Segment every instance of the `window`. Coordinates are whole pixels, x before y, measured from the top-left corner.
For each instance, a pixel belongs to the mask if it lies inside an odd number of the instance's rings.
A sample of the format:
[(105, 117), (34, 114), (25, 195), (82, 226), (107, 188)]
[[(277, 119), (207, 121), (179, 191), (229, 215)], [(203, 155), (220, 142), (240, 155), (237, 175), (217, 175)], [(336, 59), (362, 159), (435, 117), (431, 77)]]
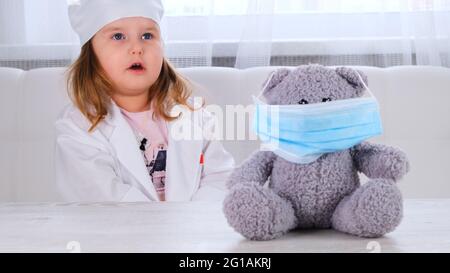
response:
[[(290, 14), (313, 13), (354, 13), (377, 12), (397, 12), (407, 10), (416, 11), (420, 11), (442, 9), (449, 9), (449, 2), (444, 0), (437, 1), (435, 0), (391, 0), (387, 1), (373, 0), (342, 0), (338, 1), (334, 0), (262, 0), (253, 2), (260, 5), (273, 3), (273, 9), (275, 14)], [(164, 3), (167, 15), (172, 16), (212, 15), (242, 15), (246, 14), (251, 0), (229, 0), (225, 1), (197, 0), (165, 0)]]

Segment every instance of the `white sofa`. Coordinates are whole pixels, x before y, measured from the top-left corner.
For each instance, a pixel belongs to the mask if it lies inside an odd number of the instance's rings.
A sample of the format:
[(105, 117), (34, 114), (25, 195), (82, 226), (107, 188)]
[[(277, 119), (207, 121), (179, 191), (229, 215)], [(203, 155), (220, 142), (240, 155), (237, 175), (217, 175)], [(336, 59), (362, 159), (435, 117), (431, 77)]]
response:
[[(381, 106), (384, 134), (371, 141), (396, 146), (404, 150), (410, 158), (411, 172), (400, 182), (400, 187), (406, 198), (450, 198), (450, 174), (446, 173), (450, 168), (450, 69), (439, 67), (402, 66), (389, 68), (357, 67), (368, 75), (369, 85)], [(26, 71), (0, 67), (0, 202), (23, 202), (56, 201), (60, 200), (54, 186), (54, 164), (53, 160), (54, 146), (54, 121), (65, 104), (69, 103), (65, 86), (64, 68), (51, 68)], [(202, 87), (198, 93), (206, 98), (207, 104), (216, 104), (221, 106), (241, 104), (246, 105), (251, 104), (251, 95), (258, 93), (263, 82), (267, 76), (276, 67), (263, 67), (241, 70), (228, 68), (206, 67), (182, 69), (179, 71)], [(224, 145), (235, 157), (238, 164), (258, 147), (258, 141), (224, 141)]]

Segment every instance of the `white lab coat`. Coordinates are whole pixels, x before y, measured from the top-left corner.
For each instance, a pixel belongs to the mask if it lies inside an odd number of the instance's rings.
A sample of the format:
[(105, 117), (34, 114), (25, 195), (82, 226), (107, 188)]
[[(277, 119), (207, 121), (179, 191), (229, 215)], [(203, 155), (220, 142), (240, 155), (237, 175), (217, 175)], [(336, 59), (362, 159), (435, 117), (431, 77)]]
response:
[[(55, 155), (56, 183), (63, 200), (70, 202), (89, 202), (112, 201), (132, 202), (141, 201), (158, 201), (158, 197), (145, 164), (143, 156), (138, 147), (135, 136), (131, 128), (120, 112), (120, 108), (111, 100), (112, 109), (105, 118), (91, 134), (87, 132), (90, 124), (77, 108), (71, 104), (64, 109), (55, 124), (56, 130), (56, 146)], [(182, 111), (182, 117), (168, 124), (168, 145), (166, 167), (165, 196), (166, 201), (221, 200), (225, 194), (225, 181), (234, 166), (234, 160), (230, 154), (224, 150), (222, 145), (218, 140), (202, 137), (195, 139), (175, 139), (170, 131), (174, 125), (177, 129), (184, 124), (192, 125), (198, 129), (210, 130), (212, 115), (204, 109), (198, 110), (196, 115), (184, 115), (190, 111), (186, 107), (178, 106), (173, 109), (171, 113), (173, 117)], [(200, 165), (200, 158), (203, 152), (204, 163)]]

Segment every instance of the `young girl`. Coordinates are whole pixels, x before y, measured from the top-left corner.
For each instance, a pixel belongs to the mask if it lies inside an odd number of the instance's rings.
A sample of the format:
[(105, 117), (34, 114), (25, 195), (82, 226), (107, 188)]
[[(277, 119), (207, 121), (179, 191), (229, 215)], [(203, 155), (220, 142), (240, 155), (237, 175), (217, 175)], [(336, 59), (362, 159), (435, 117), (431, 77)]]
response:
[(174, 130), (184, 124), (206, 131), (210, 130), (212, 116), (199, 105), (194, 105), (189, 84), (175, 71), (164, 57), (159, 24), (164, 11), (160, 0), (80, 0), (69, 5), (69, 17), (72, 26), (79, 36), (82, 46), (81, 54), (68, 71), (68, 88), (72, 103), (64, 109), (55, 124), (57, 133), (56, 146), (56, 181), (64, 201), (178, 201), (218, 199), (224, 196), (224, 183), (235, 162), (217, 140), (204, 138), (185, 138), (175, 137)]

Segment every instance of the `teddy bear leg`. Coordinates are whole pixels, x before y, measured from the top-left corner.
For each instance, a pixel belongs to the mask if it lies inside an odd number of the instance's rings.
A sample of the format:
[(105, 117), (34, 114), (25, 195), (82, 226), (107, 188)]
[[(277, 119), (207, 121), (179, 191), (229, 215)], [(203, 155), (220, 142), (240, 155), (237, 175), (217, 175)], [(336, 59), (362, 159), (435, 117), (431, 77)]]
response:
[(401, 220), (403, 211), (402, 198), (401, 194), (394, 181), (387, 179), (373, 179), (360, 187), (351, 194), (343, 199), (338, 205), (332, 217), (332, 227), (339, 231), (362, 237), (379, 237), (394, 230), (399, 224)]
[(228, 222), (234, 229), (245, 237), (252, 240), (269, 240), (279, 237), (296, 226), (296, 219), (294, 210), (290, 202), (280, 197), (272, 190), (255, 183), (250, 184), (237, 185), (231, 189), (224, 201), (223, 211)]

